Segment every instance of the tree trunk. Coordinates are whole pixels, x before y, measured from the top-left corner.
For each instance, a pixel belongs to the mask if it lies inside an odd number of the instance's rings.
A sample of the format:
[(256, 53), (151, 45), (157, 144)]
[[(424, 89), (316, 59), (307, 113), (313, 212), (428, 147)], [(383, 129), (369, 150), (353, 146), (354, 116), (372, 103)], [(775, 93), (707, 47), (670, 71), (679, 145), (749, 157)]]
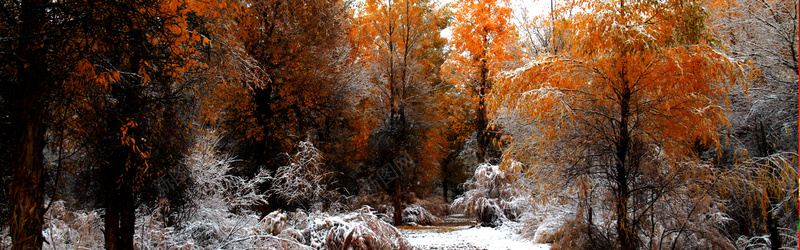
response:
[(618, 237), (618, 242), (622, 250), (629, 250), (634, 249), (634, 245), (633, 238), (634, 238), (633, 229), (628, 217), (628, 199), (629, 195), (628, 172), (629, 165), (628, 156), (630, 149), (631, 140), (628, 125), (630, 113), (630, 103), (631, 94), (630, 89), (626, 88), (622, 90), (620, 98), (620, 120), (618, 130), (620, 134), (615, 146), (616, 154), (616, 176), (615, 181), (617, 185), (615, 215), (617, 219), (616, 229)]
[(442, 182), (443, 196), (443, 200), (446, 204), (448, 201), (448, 192), (447, 187), (448, 181), (444, 180)]
[(782, 241), (778, 227), (778, 223), (773, 210), (772, 204), (777, 201), (771, 198), (770, 199), (770, 203), (768, 204), (767, 221), (767, 228), (770, 235), (769, 237), (771, 244), (771, 250), (779, 250), (783, 245)]
[[(120, 243), (121, 249), (127, 249), (134, 250), (135, 217), (135, 197), (132, 188), (132, 184), (121, 186), (120, 194), (122, 195), (117, 199), (120, 203), (120, 220), (119, 227)], [(133, 178), (129, 178), (129, 180), (125, 180), (125, 183), (131, 183)]]
[(403, 221), (402, 220), (402, 193), (401, 188), (402, 186), (401, 181), (402, 179), (400, 175), (398, 174), (397, 178), (394, 180), (395, 182), (394, 209), (395, 207), (394, 216), (394, 225), (397, 226), (402, 225)]
[(133, 239), (134, 233), (135, 217), (134, 196), (131, 188), (132, 182), (131, 173), (127, 173), (124, 169), (129, 153), (128, 149), (124, 146), (118, 146), (110, 156), (103, 178), (105, 178), (104, 185), (105, 190), (110, 190), (105, 197), (105, 207), (106, 211), (104, 219), (106, 248), (110, 250), (117, 249), (134, 249)]
[(16, 46), (18, 55), (21, 60), (18, 64), (18, 78), (15, 84), (16, 90), (9, 100), (12, 110), (11, 118), (14, 137), (16, 141), (12, 158), (13, 178), (9, 188), (10, 200), (12, 207), (10, 223), (10, 232), (13, 245), (12, 249), (41, 249), (43, 241), (42, 231), (43, 219), (43, 184), (42, 179), (44, 163), (43, 151), (45, 143), (44, 102), (46, 91), (46, 67), (41, 60), (43, 51), (41, 43), (34, 40), (36, 33), (42, 29), (45, 19), (43, 7), (46, 2), (42, 0), (22, 1), (21, 12), (21, 38)]
[[(120, 234), (119, 230), (120, 230), (119, 222), (120, 220), (120, 215), (117, 203), (112, 201), (119, 198), (117, 192), (109, 190), (106, 194), (105, 203), (105, 212), (104, 223), (105, 248), (109, 250), (121, 249)], [(114, 182), (110, 180), (112, 178), (107, 178), (106, 182)]]
[(43, 155), (45, 126), (43, 122), (43, 109), (40, 102), (41, 94), (34, 90), (30, 90), (20, 96), (18, 100), (20, 106), (13, 111), (16, 115), (12, 122), (17, 123), (15, 126), (17, 142), (13, 157), (13, 179), (9, 189), (11, 201), (13, 203), (10, 227), (13, 245), (13, 249), (41, 249), (43, 241), (42, 231), (43, 219), (43, 183), (42, 179), (43, 169)]
[(105, 231), (106, 249), (133, 249), (133, 237), (135, 217), (134, 196), (132, 189), (137, 168), (132, 160), (134, 154), (129, 146), (121, 145), (122, 135), (119, 131), (124, 125), (125, 121), (139, 107), (139, 103), (136, 99), (136, 94), (132, 88), (125, 88), (115, 85), (112, 90), (112, 95), (119, 101), (121, 106), (117, 106), (107, 112), (118, 112), (112, 115), (108, 128), (108, 133), (113, 135), (102, 141), (109, 152), (103, 166), (104, 189), (109, 191), (104, 200), (106, 208), (105, 223)]
[(485, 60), (483, 60), (480, 72), (480, 81), (478, 84), (478, 90), (479, 102), (476, 111), (476, 134), (477, 144), (476, 156), (479, 164), (485, 162), (486, 155), (486, 151), (488, 147), (488, 136), (486, 132), (487, 124), (485, 101), (485, 97), (487, 89), (488, 79), (487, 80), (488, 71)]
[(618, 237), (618, 241), (622, 250), (629, 250), (634, 249), (632, 239), (632, 229), (629, 224), (629, 220), (627, 212), (628, 208), (628, 196), (629, 192), (627, 184), (626, 175), (627, 175), (624, 167), (617, 167), (617, 175), (616, 181), (619, 186), (618, 189), (615, 212), (617, 220), (616, 230)]

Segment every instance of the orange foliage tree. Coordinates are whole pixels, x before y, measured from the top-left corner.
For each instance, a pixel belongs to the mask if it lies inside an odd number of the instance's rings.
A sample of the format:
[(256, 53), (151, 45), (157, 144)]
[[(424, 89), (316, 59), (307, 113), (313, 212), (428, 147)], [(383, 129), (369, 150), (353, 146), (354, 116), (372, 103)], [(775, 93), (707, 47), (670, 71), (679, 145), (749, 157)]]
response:
[(509, 0), (461, 0), (454, 3), (457, 7), (454, 15), (453, 36), (450, 42), (453, 49), (443, 70), (446, 78), (460, 88), (467, 89), (476, 95), (475, 114), (475, 125), (477, 141), (476, 155), (479, 162), (483, 162), (491, 137), (486, 130), (488, 122), (486, 108), (486, 97), (491, 89), (494, 76), (505, 67), (505, 63), (511, 59), (507, 47), (516, 40), (516, 29), (510, 21), (511, 11)]
[(469, 106), (463, 105), (471, 100), (469, 93), (453, 86), (449, 86), (444, 96), (444, 101), (442, 109), (445, 120), (443, 126), (443, 134), (446, 139), (446, 154), (440, 160), (441, 169), (442, 195), (444, 201), (447, 202), (449, 189), (454, 191), (471, 176), (470, 171), (478, 165), (475, 154), (471, 154), (473, 150), (468, 143), (470, 135), (475, 131), (474, 123), (469, 122), (474, 115), (473, 111)]
[(185, 1), (15, 1), (1, 4), (3, 15), (0, 25), (3, 38), (2, 58), (12, 63), (2, 69), (4, 87), (8, 87), (7, 100), (19, 144), (14, 154), (14, 180), (10, 187), (11, 199), (14, 205), (11, 226), (14, 249), (41, 249), (43, 207), (42, 200), (45, 135), (49, 128), (72, 143), (83, 143), (90, 149), (82, 152), (97, 158), (92, 164), (105, 175), (98, 180), (104, 184), (102, 200), (106, 206), (105, 223), (107, 247), (113, 249), (133, 249), (133, 237), (135, 190), (161, 171), (150, 167), (155, 165), (168, 168), (178, 163), (179, 152), (153, 149), (171, 143), (167, 132), (181, 131), (176, 108), (170, 100), (186, 88), (177, 81), (189, 70), (199, 66), (186, 58), (196, 53), (195, 46), (203, 38), (189, 28), (190, 10), (204, 8), (199, 2)]
[(204, 2), (177, 1), (102, 2), (68, 5), (76, 13), (97, 13), (93, 15), (80, 16), (81, 26), (73, 32), (74, 39), (79, 46), (84, 43), (91, 48), (77, 65), (78, 71), (69, 78), (72, 87), (68, 93), (76, 94), (73, 120), (68, 123), (73, 141), (84, 143), (99, 187), (99, 199), (105, 208), (104, 221), (106, 249), (134, 249), (135, 211), (139, 201), (148, 200), (142, 194), (155, 191), (155, 180), (179, 168), (187, 144), (188, 124), (184, 115), (190, 108), (187, 102), (188, 92), (196, 82), (187, 77), (204, 66), (195, 58), (199, 53), (198, 49), (208, 45), (209, 39), (199, 33), (202, 14), (213, 9)]
[[(438, 172), (438, 165), (436, 160), (441, 154), (442, 137), (436, 127), (437, 112), (439, 102), (437, 98), (441, 93), (438, 69), (442, 62), (442, 49), (444, 42), (439, 33), (445, 24), (441, 10), (435, 9), (432, 3), (426, 0), (409, 0), (391, 1), (368, 0), (356, 13), (356, 17), (358, 28), (354, 30), (353, 38), (355, 45), (357, 64), (363, 67), (362, 81), (367, 91), (365, 99), (372, 104), (367, 113), (379, 124), (374, 131), (362, 131), (370, 134), (370, 144), (375, 150), (375, 159), (373, 164), (377, 168), (386, 167), (393, 162), (395, 158), (407, 153), (414, 160), (413, 168), (397, 171), (387, 189), (394, 192), (395, 223), (400, 225), (404, 190), (408, 189), (405, 183), (419, 183), (426, 186)], [(392, 172), (391, 168), (383, 170), (387, 172)]]
[[(508, 125), (514, 143), (507, 153), (504, 165), (508, 167), (526, 166), (512, 163), (518, 161), (533, 165), (526, 169), (538, 181), (540, 202), (548, 194), (565, 197), (576, 197), (580, 202), (575, 220), (583, 226), (561, 241), (558, 245), (579, 247), (598, 242), (597, 228), (613, 224), (616, 240), (612, 243), (624, 249), (653, 248), (666, 244), (689, 246), (702, 243), (695, 239), (706, 238), (706, 244), (719, 245), (730, 244), (711, 226), (704, 227), (705, 215), (718, 211), (712, 191), (717, 180), (711, 168), (701, 162), (695, 149), (697, 145), (719, 147), (718, 127), (727, 125), (727, 90), (743, 77), (739, 65), (714, 49), (710, 43), (712, 39), (704, 26), (705, 12), (696, 1), (640, 1), (636, 0), (596, 1), (579, 0), (563, 5), (560, 11), (573, 11), (574, 17), (556, 22), (555, 28), (567, 34), (565, 50), (556, 55), (545, 55), (524, 67), (509, 73), (498, 87), (494, 107), (503, 112), (503, 117), (516, 119), (516, 123)], [(599, 210), (605, 213), (608, 206), (613, 218), (598, 225), (592, 214)], [(569, 187), (563, 192), (552, 192), (553, 184)], [(664, 230), (650, 230), (656, 226)]]
[[(253, 160), (254, 165), (281, 166), (279, 154), (292, 151), (298, 141), (311, 140), (325, 153), (346, 152), (347, 147), (337, 147), (350, 140), (349, 121), (342, 119), (347, 104), (345, 99), (348, 92), (344, 83), (342, 73), (347, 65), (348, 52), (346, 36), (350, 23), (348, 4), (344, 1), (316, 0), (297, 1), (261, 1), (245, 6), (235, 32), (245, 51), (252, 58), (256, 69), (255, 81), (246, 84), (248, 94), (246, 112), (233, 115), (233, 121), (241, 121), (248, 125), (227, 126), (241, 131), (230, 131), (245, 146), (240, 154)], [(338, 157), (324, 157), (333, 160), (342, 160)]]
[[(179, 101), (192, 82), (182, 79), (187, 73), (202, 66), (194, 60), (187, 60), (197, 54), (196, 47), (205, 42), (202, 36), (191, 27), (199, 17), (193, 9), (207, 9), (203, 2), (183, 1), (61, 1), (46, 3), (40, 1), (26, 1), (19, 3), (3, 3), (3, 13), (34, 19), (16, 23), (14, 16), (4, 16), (2, 26), (4, 34), (22, 27), (29, 35), (11, 34), (13, 46), (5, 47), (24, 51), (13, 67), (3, 68), (21, 77), (12, 80), (10, 96), (20, 96), (9, 101), (15, 110), (15, 117), (28, 132), (18, 134), (25, 137), (19, 143), (25, 149), (16, 155), (26, 160), (16, 167), (20, 174), (10, 188), (16, 212), (12, 217), (12, 236), (15, 249), (41, 248), (42, 194), (42, 152), (46, 142), (45, 132), (48, 128), (68, 143), (67, 147), (80, 148), (80, 155), (89, 158), (85, 171), (97, 171), (94, 181), (99, 182), (99, 199), (105, 207), (105, 225), (106, 247), (112, 249), (133, 249), (134, 214), (140, 191), (154, 179), (180, 163), (181, 135), (185, 128), (180, 112), (184, 108)], [(15, 5), (25, 6), (19, 14)], [(28, 79), (29, 73), (37, 76)], [(37, 56), (27, 58), (32, 53)]]

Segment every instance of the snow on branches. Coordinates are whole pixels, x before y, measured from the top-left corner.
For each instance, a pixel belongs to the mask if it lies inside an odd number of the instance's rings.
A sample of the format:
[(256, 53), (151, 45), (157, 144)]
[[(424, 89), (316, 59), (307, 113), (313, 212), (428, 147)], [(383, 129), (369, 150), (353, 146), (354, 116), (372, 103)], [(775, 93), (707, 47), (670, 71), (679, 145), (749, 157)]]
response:
[(299, 205), (309, 204), (312, 205), (319, 205), (328, 194), (326, 182), (331, 175), (324, 167), (324, 163), (322, 154), (310, 141), (304, 141), (297, 144), (298, 152), (290, 157), (290, 165), (279, 167), (274, 176), (270, 177), (273, 187), (269, 192), (288, 202)]

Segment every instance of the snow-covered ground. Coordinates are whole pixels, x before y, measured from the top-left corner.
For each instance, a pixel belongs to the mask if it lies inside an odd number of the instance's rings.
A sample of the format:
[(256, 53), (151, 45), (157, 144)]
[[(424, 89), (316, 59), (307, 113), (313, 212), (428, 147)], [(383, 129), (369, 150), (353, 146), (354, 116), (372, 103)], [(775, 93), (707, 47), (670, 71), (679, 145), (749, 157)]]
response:
[(550, 249), (549, 244), (537, 244), (527, 239), (523, 239), (517, 234), (513, 232), (513, 227), (503, 226), (497, 228), (481, 227), (475, 227), (466, 223), (458, 223), (460, 224), (432, 227), (415, 226), (413, 227), (400, 227), (400, 232), (408, 241), (410, 246), (421, 249), (485, 249), (489, 250), (498, 249), (524, 249), (543, 250)]
[(538, 249), (545, 250), (551, 247), (547, 244), (537, 244), (525, 239), (521, 239), (512, 233), (492, 228), (484, 227), (476, 227), (467, 229), (444, 232), (437, 230), (401, 229), (401, 233), (405, 236), (411, 246), (422, 249), (515, 249)]

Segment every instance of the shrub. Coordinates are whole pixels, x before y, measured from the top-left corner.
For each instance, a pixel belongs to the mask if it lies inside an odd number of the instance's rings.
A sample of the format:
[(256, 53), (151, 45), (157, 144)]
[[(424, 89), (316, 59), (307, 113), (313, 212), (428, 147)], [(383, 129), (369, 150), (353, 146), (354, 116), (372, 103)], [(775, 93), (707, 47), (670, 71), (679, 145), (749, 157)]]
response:
[(408, 243), (396, 228), (375, 216), (370, 207), (364, 207), (356, 211), (342, 217), (342, 222), (335, 227), (331, 229), (326, 237), (326, 244), (329, 249), (396, 249), (407, 248)]
[(480, 224), (484, 226), (495, 227), (503, 224), (504, 221), (511, 220), (516, 220), (522, 217), (522, 214), (531, 210), (531, 206), (527, 197), (523, 196), (514, 185), (509, 174), (497, 165), (481, 164), (476, 169), (472, 178), (465, 183), (465, 186), (468, 190), (462, 195), (454, 200), (450, 207), (452, 212), (475, 216), (477, 217)]
[(66, 249), (89, 248), (102, 248), (104, 245), (103, 225), (99, 210), (70, 212), (67, 208), (65, 201), (54, 201), (44, 216), (45, 222), (43, 231), (46, 241), (43, 248), (48, 249)]
[(475, 213), (478, 219), (479, 225), (490, 227), (497, 227), (503, 224), (503, 221), (507, 219), (502, 209), (496, 204), (494, 200), (488, 199), (483, 197), (479, 197), (477, 201), (475, 209), (476, 209)]
[(332, 174), (325, 169), (322, 153), (310, 142), (304, 141), (297, 144), (298, 152), (290, 157), (290, 165), (279, 167), (276, 171), (274, 176), (270, 178), (273, 187), (269, 192), (288, 203), (301, 206), (307, 204), (320, 206), (327, 198), (336, 197), (327, 190), (327, 184), (328, 179)]
[(439, 225), (443, 223), (442, 219), (432, 214), (425, 208), (419, 205), (414, 204), (404, 207), (402, 214), (404, 223), (411, 223), (419, 225)]

